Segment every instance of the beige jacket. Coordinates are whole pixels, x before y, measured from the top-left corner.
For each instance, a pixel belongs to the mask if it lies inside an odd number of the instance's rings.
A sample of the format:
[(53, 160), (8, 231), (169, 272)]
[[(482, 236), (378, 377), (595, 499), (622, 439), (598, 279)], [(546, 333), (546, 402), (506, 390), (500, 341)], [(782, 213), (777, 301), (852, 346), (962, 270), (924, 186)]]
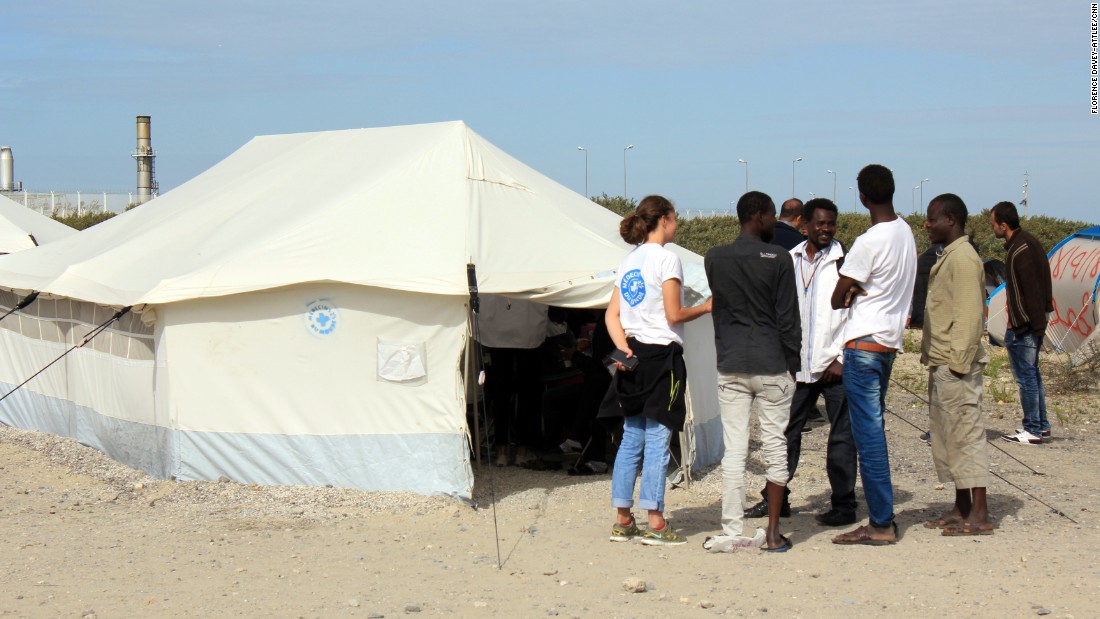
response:
[(946, 247), (930, 273), (920, 361), (931, 368), (947, 364), (949, 369), (960, 374), (969, 373), (974, 362), (986, 363), (987, 356), (981, 340), (984, 332), (985, 293), (983, 264), (965, 234)]

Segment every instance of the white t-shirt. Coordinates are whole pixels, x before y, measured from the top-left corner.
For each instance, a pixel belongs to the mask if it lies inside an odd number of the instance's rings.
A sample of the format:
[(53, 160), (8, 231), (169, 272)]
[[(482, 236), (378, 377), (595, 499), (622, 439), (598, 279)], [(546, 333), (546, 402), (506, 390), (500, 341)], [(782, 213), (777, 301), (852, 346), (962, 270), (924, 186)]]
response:
[(840, 273), (859, 282), (868, 294), (856, 296), (850, 308), (843, 339), (846, 342), (863, 337), (870, 337), (880, 345), (901, 350), (915, 282), (917, 254), (913, 233), (906, 221), (899, 216), (892, 221), (875, 224), (865, 233), (857, 238), (846, 257)]
[[(616, 281), (620, 294), (620, 320), (628, 337), (633, 337), (643, 343), (665, 345), (674, 342), (684, 344), (684, 328), (682, 323), (670, 327), (665, 314), (663, 296), (663, 283), (670, 279), (677, 279), (682, 283), (684, 278), (681, 261), (676, 254), (656, 243), (646, 243), (633, 250), (620, 265)], [(683, 287), (681, 286), (681, 305), (683, 302)]]

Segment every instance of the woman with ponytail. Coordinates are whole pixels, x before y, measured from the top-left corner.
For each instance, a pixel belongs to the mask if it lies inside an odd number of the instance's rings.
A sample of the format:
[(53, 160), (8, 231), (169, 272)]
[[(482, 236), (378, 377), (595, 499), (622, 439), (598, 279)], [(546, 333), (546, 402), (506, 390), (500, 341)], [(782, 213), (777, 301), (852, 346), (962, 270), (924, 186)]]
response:
[[(627, 541), (637, 537), (646, 545), (674, 545), (686, 543), (686, 539), (674, 532), (664, 519), (665, 480), (672, 432), (682, 430), (686, 413), (684, 394), (686, 367), (683, 359), (684, 323), (711, 312), (711, 300), (694, 307), (683, 307), (683, 269), (679, 257), (664, 246), (674, 240), (678, 224), (675, 208), (669, 200), (660, 196), (648, 196), (620, 223), (620, 235), (626, 242), (637, 246), (621, 263), (605, 320), (615, 348), (624, 353), (632, 369), (616, 361), (616, 375), (601, 408), (600, 417), (624, 416), (624, 433), (615, 462), (612, 479), (612, 506), (618, 511), (610, 540)], [(632, 513), (634, 490), (641, 469), (638, 507), (648, 511), (648, 529), (643, 533), (636, 524)]]

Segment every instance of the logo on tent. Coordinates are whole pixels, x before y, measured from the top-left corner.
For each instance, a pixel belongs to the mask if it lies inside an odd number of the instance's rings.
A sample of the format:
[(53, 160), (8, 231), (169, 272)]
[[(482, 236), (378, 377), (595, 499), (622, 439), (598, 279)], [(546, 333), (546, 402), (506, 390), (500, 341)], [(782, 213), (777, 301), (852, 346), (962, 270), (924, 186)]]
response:
[(639, 268), (626, 272), (622, 278), (621, 293), (624, 299), (631, 307), (635, 307), (643, 301), (646, 294), (645, 283)]
[(307, 328), (315, 336), (322, 337), (330, 335), (336, 328), (338, 321), (338, 314), (334, 303), (329, 298), (323, 298), (308, 302), (305, 316), (304, 316)]

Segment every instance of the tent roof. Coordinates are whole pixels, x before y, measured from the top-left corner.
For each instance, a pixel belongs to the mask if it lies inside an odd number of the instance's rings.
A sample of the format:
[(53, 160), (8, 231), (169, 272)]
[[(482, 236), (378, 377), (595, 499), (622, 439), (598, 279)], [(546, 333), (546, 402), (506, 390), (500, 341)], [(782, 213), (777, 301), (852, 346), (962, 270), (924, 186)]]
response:
[(53, 242), (74, 234), (76, 230), (27, 208), (20, 204), (4, 196), (0, 196), (0, 253), (8, 254), (32, 248), (38, 245)]
[(448, 295), (468, 294), (466, 263), (475, 263), (481, 292), (526, 295), (561, 304), (592, 304), (598, 294), (606, 300), (608, 278), (629, 248), (617, 235), (619, 217), (512, 158), (458, 121), (432, 124), (256, 137), (218, 164), (183, 185), (133, 210), (27, 255), (15, 255), (0, 264), (0, 287), (51, 293), (115, 306), (162, 303), (260, 290), (307, 282), (330, 281)]

